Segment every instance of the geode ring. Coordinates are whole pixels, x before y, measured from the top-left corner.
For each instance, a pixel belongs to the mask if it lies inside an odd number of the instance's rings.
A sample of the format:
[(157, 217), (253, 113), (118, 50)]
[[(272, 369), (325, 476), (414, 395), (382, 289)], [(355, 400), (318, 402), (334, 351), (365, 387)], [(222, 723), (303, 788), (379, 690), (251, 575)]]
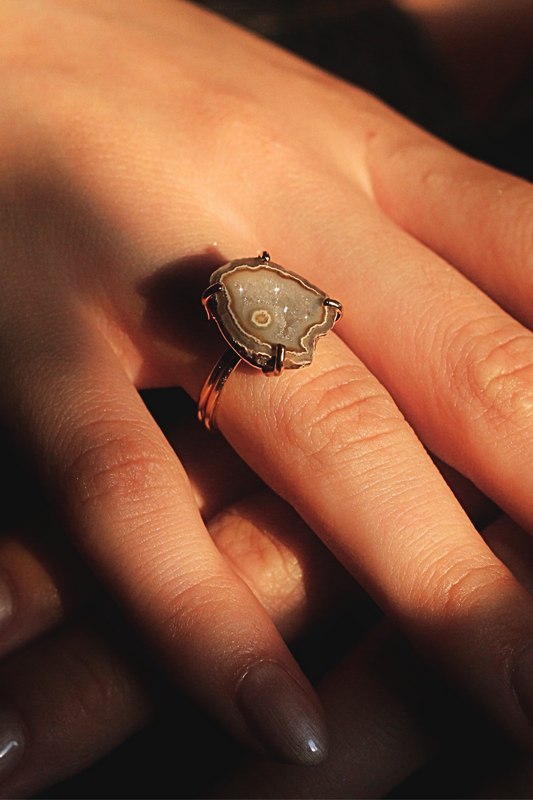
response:
[(342, 316), (342, 306), (303, 278), (270, 261), (269, 253), (265, 252), (257, 258), (235, 260), (221, 267), (211, 275), (210, 284), (201, 298), (209, 319), (214, 319), (230, 347), (215, 366), (202, 389), (197, 414), (209, 430), (215, 428), (215, 412), (220, 394), (226, 382), (241, 361), (262, 370), (264, 374), (278, 376), (286, 369), (295, 369), (307, 366), (311, 363), (317, 339), (327, 333)]

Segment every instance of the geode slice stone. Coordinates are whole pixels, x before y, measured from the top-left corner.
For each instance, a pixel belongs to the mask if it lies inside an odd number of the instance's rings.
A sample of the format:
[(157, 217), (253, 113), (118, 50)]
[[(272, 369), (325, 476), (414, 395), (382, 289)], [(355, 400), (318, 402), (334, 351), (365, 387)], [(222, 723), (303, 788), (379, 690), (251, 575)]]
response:
[(216, 271), (210, 277), (211, 285), (204, 294), (204, 301), (226, 340), (242, 359), (266, 372), (279, 371), (277, 366), (281, 345), (283, 349), (283, 368), (293, 369), (311, 364), (317, 338), (324, 335), (332, 328), (340, 314), (340, 304), (328, 305), (329, 298), (325, 293), (299, 276), (263, 258), (233, 260)]

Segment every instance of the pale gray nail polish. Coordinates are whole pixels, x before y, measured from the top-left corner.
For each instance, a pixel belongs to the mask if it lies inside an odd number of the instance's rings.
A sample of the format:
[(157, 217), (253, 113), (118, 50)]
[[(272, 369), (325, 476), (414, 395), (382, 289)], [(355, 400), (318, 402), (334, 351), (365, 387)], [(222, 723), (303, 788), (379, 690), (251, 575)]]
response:
[(23, 755), (25, 743), (25, 737), (23, 728), (14, 712), (2, 710), (0, 712), (0, 784), (8, 777), (20, 761)]
[(321, 714), (315, 703), (306, 690), (299, 685), (278, 662), (262, 661), (253, 665), (245, 674), (237, 688), (235, 699), (240, 712), (251, 732), (269, 754), (281, 761), (303, 766), (311, 766), (319, 764), (327, 757), (328, 751), (327, 731)]

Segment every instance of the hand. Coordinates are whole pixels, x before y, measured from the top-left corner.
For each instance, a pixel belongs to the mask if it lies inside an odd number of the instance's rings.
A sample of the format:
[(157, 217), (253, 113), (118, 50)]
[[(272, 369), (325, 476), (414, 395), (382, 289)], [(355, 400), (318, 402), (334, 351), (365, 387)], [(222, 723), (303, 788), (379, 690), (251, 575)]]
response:
[[(217, 758), (209, 756), (199, 785), (196, 767), (189, 779), (183, 752), (191, 752), (196, 737), (201, 747), (205, 746), (196, 717), (152, 671), (146, 655), (123, 633), (123, 621), (101, 595), (101, 589), (52, 523), (17, 524), (0, 537), (0, 570), (16, 602), (3, 604), (0, 637), (0, 737), (0, 796), (29, 796), (93, 763), (150, 720), (161, 701), (180, 718), (166, 733), (180, 779), (164, 768), (164, 756), (150, 764), (150, 752), (143, 751), (144, 765), (158, 787), (203, 796), (209, 775), (217, 775)], [(453, 742), (455, 751), (467, 743), (469, 753), (479, 733), (459, 706), (430, 677), (388, 623), (382, 622), (360, 640), (318, 687), (333, 738), (332, 755), (323, 767), (310, 771), (258, 761), (238, 767), (213, 790), (215, 796), (262, 796), (291, 797), (297, 792), (303, 796), (383, 796), (425, 764), (444, 745)], [(263, 488), (220, 438), (214, 452), (210, 438), (191, 422), (191, 410), (168, 425), (168, 409), (173, 420), (181, 404), (173, 392), (162, 405), (159, 392), (148, 404), (171, 441), (176, 444), (217, 547), (253, 591), (287, 641), (301, 636), (329, 613), (351, 606), (356, 630), (366, 628), (365, 600), (358, 588), (288, 506)], [(483, 531), (487, 541), (528, 588), (533, 585), (531, 570), (533, 544), (528, 536), (502, 517)], [(14, 519), (21, 519), (34, 497), (35, 488), (13, 470), (13, 461), (3, 448), (11, 467), (9, 498), (15, 499), (14, 507), (2, 509)], [(491, 511), (470, 485), (446, 471), (458, 497), (478, 524)], [(231, 490), (239, 499), (225, 507), (224, 475), (230, 470), (233, 476)], [(127, 787), (143, 775), (123, 754), (122, 761), (133, 768), (133, 777), (121, 776)], [(76, 783), (53, 789), (54, 796), (72, 796)], [(163, 741), (160, 721), (150, 735)], [(485, 778), (494, 781), (492, 758)], [(314, 656), (324, 661), (321, 641)], [(91, 777), (80, 776), (84, 786)]]
[[(152, 717), (155, 697), (159, 703), (163, 690), (159, 674), (151, 680), (146, 657), (125, 645), (120, 617), (109, 630), (109, 618), (116, 618), (91, 576), (53, 524), (38, 521), (16, 525), (0, 537), (0, 570), (13, 602), (3, 602), (0, 635), (0, 751), (0, 796), (26, 797), (74, 774), (105, 754)], [(187, 415), (164, 430), (177, 445), (219, 551), (244, 578), (286, 639), (299, 637), (329, 609), (353, 604), (357, 620), (365, 615), (356, 585), (283, 502), (262, 489), (220, 438), (212, 458), (201, 457), (210, 440)], [(379, 794), (424, 761), (437, 745), (431, 726), (420, 738), (417, 708), (423, 697), (419, 669), (389, 633), (376, 630), (329, 678), (329, 693), (324, 696), (335, 737), (350, 728), (350, 748), (336, 748), (335, 760), (311, 782), (315, 795), (342, 769), (345, 789), (357, 787)], [(180, 776), (168, 788), (181, 794), (187, 784), (187, 765), (182, 762), (183, 740), (193, 739), (198, 723), (167, 688), (164, 700), (179, 716), (179, 726), (170, 728)], [(2, 456), (10, 461), (10, 506), (2, 511), (19, 520), (33, 501), (34, 487), (13, 470), (13, 461), (3, 447)], [(231, 489), (242, 498), (225, 508), (223, 478), (229, 467), (234, 477)], [(246, 777), (246, 767), (238, 782), (245, 794), (258, 791), (254, 773)], [(390, 715), (397, 721), (386, 739), (380, 734)], [(269, 779), (276, 792), (283, 791), (283, 774)], [(162, 785), (157, 764), (146, 768), (157, 775), (155, 786)], [(415, 708), (404, 707), (413, 686)], [(205, 778), (217, 767), (208, 756)], [(194, 792), (203, 790), (195, 771)], [(404, 661), (408, 675), (398, 671)], [(291, 785), (297, 774), (285, 776)]]
[[(200, 722), (180, 696), (168, 686), (124, 621), (54, 522), (46, 518), (34, 486), (18, 469), (4, 442), (0, 454), (0, 473), (10, 477), (2, 483), (6, 496), (1, 515), (12, 522), (0, 535), (0, 575), (9, 593), (2, 597), (0, 615), (0, 797), (30, 796), (95, 762), (152, 719), (155, 710), (163, 709), (169, 721), (173, 764), (180, 764), (180, 777), (173, 790), (179, 791), (187, 780), (188, 758)], [(299, 636), (341, 605), (354, 605), (361, 594), (350, 577), (290, 509), (263, 486), (220, 437), (216, 443), (195, 421), (195, 408), (171, 391), (163, 415), (158, 393), (147, 401), (166, 433), (179, 447), (180, 455), (220, 553), (246, 581), (286, 638)], [(204, 785), (216, 766), (216, 759), (205, 768)], [(230, 469), (232, 502), (223, 480)], [(25, 519), (29, 506), (34, 514), (32, 522)], [(173, 424), (164, 421), (169, 409)], [(314, 586), (312, 596), (305, 591), (308, 585)]]
[[(13, 633), (31, 630), (42, 639), (0, 664), (0, 712), (3, 748), (22, 729), (26, 747), (14, 748), (2, 759), (1, 797), (29, 796), (72, 774), (106, 753), (153, 716), (154, 697), (146, 678), (146, 657), (139, 662), (128, 646), (125, 653), (117, 629), (107, 630), (108, 608), (99, 603), (103, 613), (89, 623), (78, 615), (92, 604), (91, 580), (58, 535), (54, 558), (44, 557), (37, 543), (50, 543), (50, 531), (35, 526), (33, 531), (20, 529), (0, 538), (0, 567), (9, 578), (18, 602), (6, 633), (0, 635), (1, 650), (13, 649)], [(319, 687), (333, 739), (332, 756), (324, 765), (311, 771), (259, 761), (241, 764), (211, 790), (215, 797), (295, 797), (383, 797), (447, 745), (449, 759), (466, 746), (473, 763), (461, 757), (463, 774), (446, 774), (446, 786), (470, 785), (476, 778), (475, 750), (480, 733), (460, 708), (430, 677), (387, 622), (380, 623), (359, 642), (328, 675)], [(337, 604), (341, 573), (325, 559), (323, 549), (280, 503), (270, 504), (263, 520), (261, 505), (251, 496), (218, 514), (210, 527), (223, 554), (232, 561), (281, 628), (300, 636), (308, 622), (316, 623), (317, 607), (309, 614), (305, 585), (314, 585), (322, 603)], [(184, 741), (206, 743), (195, 731), (199, 721), (167, 691), (164, 701), (180, 719), (169, 730), (173, 769), (165, 769), (165, 755), (153, 762), (143, 749), (143, 768), (121, 757), (131, 774), (121, 776), (125, 787), (142, 778), (143, 770), (152, 776), (154, 792), (162, 787), (181, 796), (204, 796), (206, 777), (217, 772), (217, 756), (201, 750), (206, 773), (198, 783), (197, 769), (182, 763)], [(506, 547), (510, 563), (531, 564), (531, 542), (525, 533), (514, 532), (511, 526)], [(78, 785), (98, 786), (98, 777), (86, 775), (53, 790), (53, 796), (72, 796)], [(482, 767), (486, 782), (481, 796), (512, 796), (508, 793), (490, 794), (500, 754)], [(443, 788), (438, 766), (421, 783), (430, 797), (434, 785)], [(205, 468), (195, 476), (200, 497), (210, 477)], [(63, 623), (60, 631), (44, 637), (53, 620)], [(161, 720), (151, 733), (162, 741)], [(65, 586), (77, 586), (77, 604)], [(354, 620), (361, 619), (363, 608), (354, 605)], [(194, 460), (195, 452), (182, 452), (187, 464)], [(106, 787), (112, 786), (113, 774), (106, 774)], [(527, 773), (519, 779), (530, 787)], [(498, 787), (507, 784), (505, 776), (499, 778)], [(157, 678), (158, 697), (161, 693), (161, 678)], [(506, 524), (497, 521), (502, 535)], [(315, 580), (321, 566), (322, 581)]]
[(533, 342), (528, 328), (529, 186), (464, 158), (409, 124), (372, 98), (186, 3), (167, 0), (102, 2), (0, 0), (2, 91), (0, 236), (5, 264), (1, 303), (2, 422), (33, 468), (65, 527), (156, 651), (170, 674), (241, 740), (294, 763), (317, 763), (328, 748), (316, 700), (265, 610), (215, 547), (203, 524), (185, 472), (137, 395), (136, 388), (178, 384), (196, 397), (221, 344), (195, 308), (212, 268), (223, 261), (269, 249), (275, 260), (318, 284), (346, 306), (339, 333), (321, 340), (312, 367), (271, 380), (242, 369), (228, 382), (220, 405), (219, 424), (227, 439), (261, 477), (292, 505), (434, 665), (527, 747), (533, 746), (532, 599), (478, 536), (420, 443), (463, 473), (526, 528), (532, 528), (533, 512), (527, 476), (533, 448), (529, 381)]

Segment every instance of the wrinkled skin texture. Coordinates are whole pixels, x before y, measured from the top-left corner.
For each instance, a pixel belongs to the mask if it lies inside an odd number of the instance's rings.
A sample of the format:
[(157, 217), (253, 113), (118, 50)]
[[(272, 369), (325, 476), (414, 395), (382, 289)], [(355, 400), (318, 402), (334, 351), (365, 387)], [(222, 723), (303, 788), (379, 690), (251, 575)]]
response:
[(179, 385), (196, 398), (222, 344), (201, 314), (199, 298), (212, 270), (228, 260), (269, 250), (274, 259), (343, 302), (346, 314), (334, 333), (320, 341), (311, 367), (273, 380), (241, 368), (225, 388), (218, 419), (222, 433), (253, 470), (292, 507), (440, 672), (526, 747), (533, 747), (533, 684), (530, 679), (533, 600), (479, 535), (427, 454), (427, 448), (470, 480), (526, 530), (533, 530), (533, 512), (528, 471), (533, 453), (531, 293), (531, 186), (460, 156), (394, 114), (377, 100), (179, 0), (52, 0), (1, 0), (0, 239), (3, 262), (0, 316), (1, 419), (19, 453), (27, 460), (61, 522), (172, 677), (240, 740), (263, 752), (274, 746), (260, 726), (250, 729), (236, 704), (237, 689), (251, 667), (266, 660), (283, 665), (319, 716), (319, 705), (263, 604), (217, 547), (204, 525), (186, 470), (138, 397), (139, 388)]

